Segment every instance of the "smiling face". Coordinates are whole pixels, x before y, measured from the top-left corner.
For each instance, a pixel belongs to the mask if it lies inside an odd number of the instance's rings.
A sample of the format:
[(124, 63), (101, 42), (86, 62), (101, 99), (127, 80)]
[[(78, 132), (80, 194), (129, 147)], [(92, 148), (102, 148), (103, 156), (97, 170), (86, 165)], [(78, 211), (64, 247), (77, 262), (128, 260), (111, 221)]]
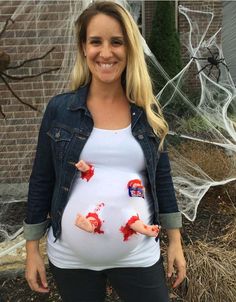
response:
[(120, 82), (121, 84), (121, 76), (126, 66), (127, 60), (127, 56), (126, 49), (125, 40), (120, 23), (114, 18), (104, 14), (96, 14), (90, 21), (87, 28), (86, 37), (86, 41), (83, 45), (84, 54), (86, 55), (86, 59), (89, 69), (91, 73), (93, 82), (104, 83), (108, 84)]

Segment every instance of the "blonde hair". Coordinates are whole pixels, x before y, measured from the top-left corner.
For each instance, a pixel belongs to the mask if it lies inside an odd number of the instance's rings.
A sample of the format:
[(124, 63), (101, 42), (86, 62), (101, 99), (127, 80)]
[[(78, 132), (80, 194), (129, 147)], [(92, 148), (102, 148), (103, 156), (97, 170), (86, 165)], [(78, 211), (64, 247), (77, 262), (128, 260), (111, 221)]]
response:
[(86, 62), (83, 51), (83, 45), (86, 41), (86, 32), (88, 24), (93, 17), (98, 14), (104, 14), (115, 18), (121, 25), (127, 46), (127, 65), (122, 78), (124, 77), (125, 81), (124, 88), (129, 101), (143, 108), (146, 113), (147, 119), (154, 132), (160, 139), (160, 144), (159, 149), (162, 149), (165, 136), (168, 132), (168, 125), (163, 116), (160, 105), (153, 92), (152, 82), (148, 72), (148, 70), (143, 51), (141, 37), (138, 27), (129, 12), (119, 4), (111, 1), (95, 1), (85, 9), (76, 22), (77, 43), (78, 49), (76, 62), (71, 75), (71, 88), (74, 90), (89, 83), (91, 79), (91, 75)]

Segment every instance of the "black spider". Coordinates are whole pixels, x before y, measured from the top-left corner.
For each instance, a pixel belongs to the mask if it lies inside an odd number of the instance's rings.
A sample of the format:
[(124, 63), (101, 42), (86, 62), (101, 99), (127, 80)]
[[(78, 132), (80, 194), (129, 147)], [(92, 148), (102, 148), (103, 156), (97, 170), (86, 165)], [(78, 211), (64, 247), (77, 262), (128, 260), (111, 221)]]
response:
[(201, 58), (196, 57), (192, 57), (193, 59), (200, 60), (206, 60), (208, 62), (204, 67), (199, 70), (197, 74), (198, 74), (206, 68), (210, 66), (207, 76), (209, 76), (210, 75), (213, 68), (214, 67), (216, 67), (218, 71), (217, 82), (218, 83), (220, 78), (221, 72), (220, 68), (219, 67), (220, 64), (222, 64), (227, 68), (228, 72), (229, 70), (228, 66), (224, 63), (225, 59), (223, 58), (218, 58), (219, 56), (219, 52), (214, 53), (207, 47), (208, 50), (211, 55), (211, 56), (206, 58), (200, 57)]
[[(61, 68), (55, 68), (49, 69), (47, 70), (33, 75), (19, 76), (13, 76), (5, 72), (6, 71), (14, 69), (17, 69), (23, 66), (27, 63), (39, 60), (41, 60), (46, 57), (49, 53), (53, 51), (55, 47), (52, 47), (51, 49), (42, 56), (25, 60), (19, 64), (14, 66), (9, 66), (10, 62), (10, 56), (4, 51), (0, 49), (0, 78), (5, 84), (15, 98), (23, 104), (31, 108), (32, 109), (37, 111), (37, 108), (32, 105), (25, 102), (15, 93), (9, 84), (7, 80), (7, 79), (16, 80), (18, 81), (23, 80), (27, 78), (31, 78), (39, 76), (43, 74), (58, 70)], [(8, 25), (10, 21), (13, 23), (15, 22), (10, 18), (8, 18), (4, 26), (2, 31), (0, 33), (0, 38), (1, 38), (6, 30)], [(0, 112), (5, 119), (5, 115), (2, 109), (1, 104), (0, 107)]]

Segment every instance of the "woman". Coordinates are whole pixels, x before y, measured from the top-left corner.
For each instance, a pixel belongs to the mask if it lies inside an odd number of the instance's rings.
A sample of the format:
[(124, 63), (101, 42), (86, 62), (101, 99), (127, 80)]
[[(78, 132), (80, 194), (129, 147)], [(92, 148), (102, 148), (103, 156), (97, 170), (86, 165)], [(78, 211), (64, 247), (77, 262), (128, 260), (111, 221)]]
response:
[[(180, 239), (181, 215), (178, 210), (171, 178), (168, 154), (163, 148), (164, 139), (168, 128), (153, 94), (152, 87), (145, 62), (139, 31), (131, 16), (122, 6), (110, 1), (92, 3), (80, 16), (76, 23), (78, 43), (77, 59), (72, 76), (72, 92), (59, 95), (53, 98), (48, 105), (42, 121), (35, 160), (30, 180), (27, 214), (24, 224), (24, 232), (27, 243), (26, 278), (32, 290), (40, 292), (48, 292), (44, 263), (39, 251), (39, 241), (49, 226), (48, 237), (48, 254), (50, 266), (63, 301), (84, 301), (97, 302), (104, 301), (105, 295), (106, 281), (108, 278), (124, 302), (138, 301), (169, 301), (159, 244), (159, 239), (135, 233), (129, 233), (127, 218), (138, 214), (145, 224), (160, 225), (167, 230), (169, 240), (168, 253), (168, 278), (174, 274), (174, 266), (178, 272), (172, 287), (178, 286), (185, 277), (185, 262)], [(76, 226), (77, 215), (91, 213), (99, 214), (100, 224), (96, 232), (87, 232)], [(82, 177), (76, 166), (81, 159), (94, 166), (93, 177), (88, 181)], [(137, 178), (145, 189), (142, 197), (128, 194), (126, 185)]]

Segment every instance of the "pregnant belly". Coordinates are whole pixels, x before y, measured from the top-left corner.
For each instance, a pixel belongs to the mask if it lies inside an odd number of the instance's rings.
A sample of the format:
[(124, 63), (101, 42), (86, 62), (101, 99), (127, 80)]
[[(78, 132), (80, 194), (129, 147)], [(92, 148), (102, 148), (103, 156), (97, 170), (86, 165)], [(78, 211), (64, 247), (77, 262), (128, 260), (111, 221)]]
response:
[[(69, 202), (64, 212), (62, 219), (62, 238), (80, 259), (90, 263), (92, 265), (108, 265), (125, 257), (137, 247), (139, 243), (143, 240), (144, 236), (140, 234), (134, 234), (129, 237), (128, 240), (124, 240), (124, 235), (120, 229), (121, 227), (126, 225), (131, 216), (137, 215), (136, 211), (130, 207), (123, 210), (120, 207), (107, 205), (98, 207), (95, 205), (89, 208), (80, 204), (79, 208), (76, 209), (75, 204)], [(90, 212), (94, 212), (94, 209), (102, 222), (101, 233), (90, 233), (83, 230), (76, 226), (75, 223), (77, 212), (85, 216)]]

